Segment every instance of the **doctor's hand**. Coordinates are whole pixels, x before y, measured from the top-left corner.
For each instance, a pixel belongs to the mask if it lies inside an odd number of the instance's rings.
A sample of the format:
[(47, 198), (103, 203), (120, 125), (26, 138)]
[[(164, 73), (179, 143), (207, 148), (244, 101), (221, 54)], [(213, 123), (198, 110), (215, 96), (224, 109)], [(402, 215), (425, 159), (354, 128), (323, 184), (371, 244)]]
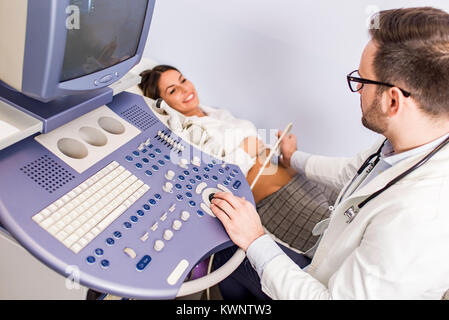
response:
[(231, 193), (217, 192), (211, 202), (211, 210), (222, 223), (226, 231), (234, 243), (246, 252), (250, 244), (255, 240), (264, 234), (264, 230), (258, 214), (252, 203), (242, 198), (234, 196)]
[[(291, 167), (291, 163), (290, 161), (292, 156), (297, 150), (297, 140), (296, 136), (292, 134), (287, 134), (283, 139), (280, 144), (280, 148), (282, 156), (280, 159), (281, 163), (287, 168)], [(280, 129), (277, 134), (278, 139), (282, 134), (282, 132)]]

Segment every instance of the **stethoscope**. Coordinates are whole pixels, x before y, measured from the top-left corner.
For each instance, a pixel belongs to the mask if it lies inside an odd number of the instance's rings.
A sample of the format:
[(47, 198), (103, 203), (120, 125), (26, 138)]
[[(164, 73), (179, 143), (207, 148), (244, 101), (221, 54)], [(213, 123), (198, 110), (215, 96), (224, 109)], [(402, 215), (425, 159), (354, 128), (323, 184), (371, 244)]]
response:
[[(393, 179), (389, 182), (382, 188), (372, 194), (363, 201), (357, 205), (352, 206), (343, 214), (349, 219), (345, 222), (349, 223), (353, 220), (360, 209), (364, 207), (367, 203), (375, 198), (385, 191), (393, 185), (401, 180), (412, 172), (420, 167), (433, 157), (440, 150), (449, 143), (449, 137), (448, 137), (436, 147), (422, 159), (417, 163), (410, 168)], [(343, 201), (344, 197), (351, 186), (355, 181), (366, 169), (368, 174), (377, 164), (380, 161), (382, 149), (387, 141), (387, 138), (375, 153), (369, 156), (359, 169), (358, 169), (356, 174), (351, 181), (347, 186), (342, 194), (338, 203), (339, 204)]]

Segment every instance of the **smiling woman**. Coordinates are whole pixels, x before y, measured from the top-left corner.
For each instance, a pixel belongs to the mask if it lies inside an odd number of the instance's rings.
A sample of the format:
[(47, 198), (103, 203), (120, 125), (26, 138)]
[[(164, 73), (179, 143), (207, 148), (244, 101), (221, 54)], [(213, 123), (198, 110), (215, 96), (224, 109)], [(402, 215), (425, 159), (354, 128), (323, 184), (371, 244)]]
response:
[(186, 116), (196, 116), (201, 117), (206, 115), (199, 107), (199, 98), (196, 90), (192, 82), (185, 78), (179, 70), (171, 66), (165, 65), (155, 66), (152, 70), (147, 70), (141, 73), (142, 81), (139, 86), (143, 90), (144, 95), (155, 100), (161, 98), (171, 107)]

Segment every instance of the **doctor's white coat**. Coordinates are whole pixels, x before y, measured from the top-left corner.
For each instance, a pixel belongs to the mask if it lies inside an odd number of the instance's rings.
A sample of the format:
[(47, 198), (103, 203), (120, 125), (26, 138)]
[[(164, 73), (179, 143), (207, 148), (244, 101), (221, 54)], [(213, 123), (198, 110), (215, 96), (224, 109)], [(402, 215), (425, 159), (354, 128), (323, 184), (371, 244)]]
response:
[[(349, 224), (344, 213), (348, 208), (361, 202), (370, 195), (383, 187), (390, 181), (422, 159), (429, 151), (411, 157), (402, 161), (379, 175), (340, 203), (332, 213), (329, 225), (321, 241), (307, 272), (303, 271), (285, 255), (277, 256), (265, 266), (261, 281), (263, 291), (275, 299), (440, 299), (449, 287), (449, 146), (446, 146), (425, 164), (366, 204)], [(371, 148), (352, 159), (311, 156), (307, 162), (305, 172), (308, 178), (336, 187), (343, 190), (369, 155), (376, 152), (383, 139)]]

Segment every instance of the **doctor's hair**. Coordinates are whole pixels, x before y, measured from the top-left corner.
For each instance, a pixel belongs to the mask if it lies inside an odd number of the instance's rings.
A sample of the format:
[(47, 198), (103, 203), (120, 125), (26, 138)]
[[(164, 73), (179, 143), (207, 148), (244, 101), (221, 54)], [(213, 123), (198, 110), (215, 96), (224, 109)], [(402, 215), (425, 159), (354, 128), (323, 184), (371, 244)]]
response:
[(155, 100), (161, 98), (160, 93), (159, 86), (158, 86), (161, 75), (163, 73), (170, 70), (174, 70), (180, 72), (179, 70), (172, 66), (166, 65), (159, 65), (147, 70), (146, 70), (139, 74), (142, 78), (141, 82), (138, 87), (143, 91), (143, 95)]
[[(449, 117), (449, 14), (444, 11), (430, 7), (397, 9), (381, 11), (372, 17), (372, 23), (376, 22), (378, 27), (370, 30), (370, 34), (377, 47), (377, 51), (374, 60), (374, 70), (379, 81), (395, 84), (411, 93), (411, 97), (416, 101), (423, 112), (432, 117), (442, 116)], [(388, 88), (379, 86), (378, 92), (382, 92)]]

